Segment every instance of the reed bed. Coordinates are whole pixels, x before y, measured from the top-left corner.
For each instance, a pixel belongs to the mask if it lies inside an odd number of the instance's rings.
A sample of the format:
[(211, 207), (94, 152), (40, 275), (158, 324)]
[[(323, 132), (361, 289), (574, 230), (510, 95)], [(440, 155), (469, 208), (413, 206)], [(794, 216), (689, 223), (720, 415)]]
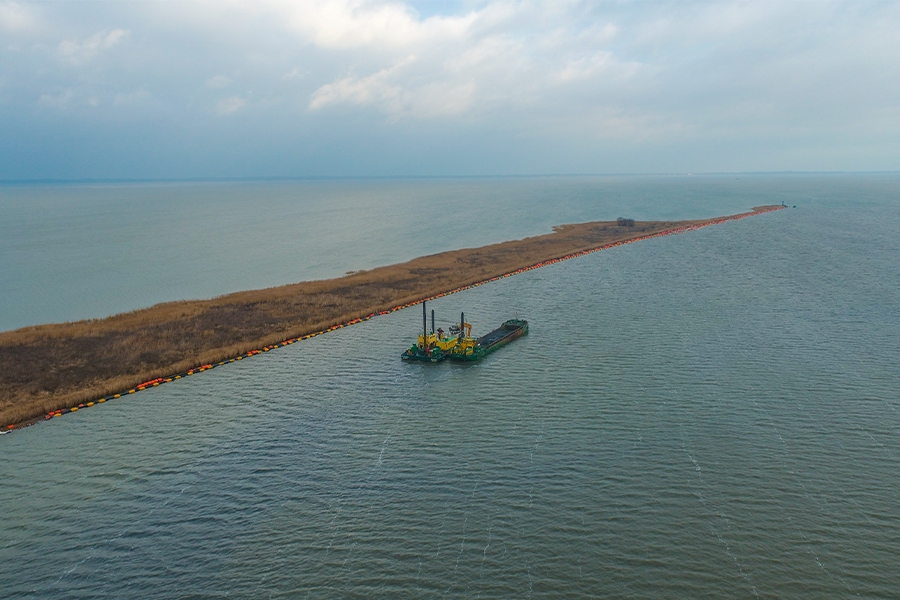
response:
[(613, 221), (557, 226), (551, 234), (420, 257), (405, 263), (356, 272), (337, 279), (304, 282), (272, 288), (234, 293), (212, 299), (171, 302), (102, 319), (35, 326), (0, 333), (0, 424), (23, 424), (37, 420), (50, 412), (135, 387), (139, 383), (209, 363), (215, 363), (261, 347), (322, 330), (334, 325), (518, 270), (524, 267), (604, 245), (683, 227), (713, 222), (721, 218), (695, 221), (638, 222), (623, 225)]

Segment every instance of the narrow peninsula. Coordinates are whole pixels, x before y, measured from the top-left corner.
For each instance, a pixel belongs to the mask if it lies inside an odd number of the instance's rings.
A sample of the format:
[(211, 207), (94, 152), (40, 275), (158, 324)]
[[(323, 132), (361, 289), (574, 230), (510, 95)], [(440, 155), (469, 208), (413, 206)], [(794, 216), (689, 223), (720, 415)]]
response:
[(272, 288), (234, 293), (208, 300), (175, 301), (101, 319), (35, 326), (0, 333), (0, 425), (6, 430), (101, 401), (109, 394), (122, 395), (173, 379), (177, 373), (191, 374), (219, 363), (263, 351), (315, 334), (430, 298), (537, 266), (622, 243), (691, 229), (783, 208), (779, 206), (764, 206), (747, 213), (703, 220), (636, 222), (629, 219), (556, 226), (553, 233), (476, 248), (444, 252), (335, 279), (305, 282)]

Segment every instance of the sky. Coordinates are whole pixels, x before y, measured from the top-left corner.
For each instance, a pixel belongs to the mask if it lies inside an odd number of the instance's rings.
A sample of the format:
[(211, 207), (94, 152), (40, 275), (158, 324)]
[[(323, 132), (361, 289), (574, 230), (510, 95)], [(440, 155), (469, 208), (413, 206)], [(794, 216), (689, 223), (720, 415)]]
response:
[(509, 0), (412, 2), (372, 0), (59, 1), (35, 3), (0, 0), (0, 180), (492, 175), (794, 171), (900, 171), (900, 2), (831, 1), (677, 2), (521, 1)]

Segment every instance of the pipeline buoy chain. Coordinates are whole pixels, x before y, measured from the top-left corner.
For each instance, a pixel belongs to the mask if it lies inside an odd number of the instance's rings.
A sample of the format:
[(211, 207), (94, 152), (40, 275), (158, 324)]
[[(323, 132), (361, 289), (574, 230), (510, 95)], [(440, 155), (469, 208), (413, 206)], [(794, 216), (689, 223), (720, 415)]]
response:
[[(708, 222), (680, 227), (580, 251), (533, 264), (520, 269), (448, 291), (366, 315), (315, 332), (292, 338), (258, 349), (254, 349), (235, 357), (220, 361), (216, 365), (208, 364), (166, 377), (160, 377), (144, 382), (125, 392), (116, 393), (99, 399), (68, 408), (51, 411), (45, 415), (44, 421), (69, 413), (91, 407), (154, 387), (221, 366), (248, 358), (359, 323), (369, 320), (376, 316), (385, 315), (430, 301), (519, 274), (574, 258), (644, 240), (685, 233), (709, 226), (782, 209), (783, 207), (774, 208), (723, 218)], [(5, 434), (16, 428), (15, 424), (9, 424), (0, 433)]]

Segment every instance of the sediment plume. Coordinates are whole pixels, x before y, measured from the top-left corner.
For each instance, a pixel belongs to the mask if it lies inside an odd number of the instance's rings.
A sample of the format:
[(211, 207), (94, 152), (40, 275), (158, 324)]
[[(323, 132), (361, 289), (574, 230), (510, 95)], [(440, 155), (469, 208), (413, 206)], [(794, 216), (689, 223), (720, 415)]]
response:
[(161, 384), (265, 352), (415, 304), (566, 259), (644, 239), (683, 232), (782, 208), (778, 206), (764, 206), (747, 213), (701, 220), (636, 222), (629, 219), (557, 226), (551, 234), (426, 256), (404, 263), (352, 273), (344, 277), (229, 294), (214, 299), (170, 302), (101, 319), (29, 327), (0, 333), (0, 426), (7, 430), (103, 403)]

